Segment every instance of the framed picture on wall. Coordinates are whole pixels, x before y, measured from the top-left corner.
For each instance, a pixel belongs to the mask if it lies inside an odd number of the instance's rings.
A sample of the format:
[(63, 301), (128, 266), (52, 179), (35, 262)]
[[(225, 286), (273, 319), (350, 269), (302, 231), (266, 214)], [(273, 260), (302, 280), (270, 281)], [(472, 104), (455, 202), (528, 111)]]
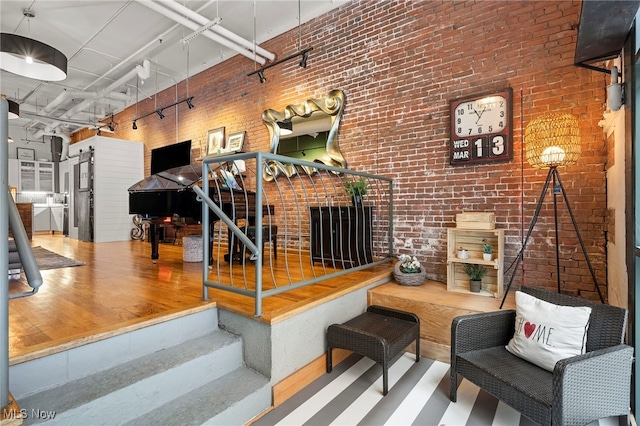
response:
[(89, 161), (84, 161), (79, 164), (79, 176), (78, 174), (79, 183), (78, 187), (79, 191), (88, 191), (90, 187), (89, 177)]
[(35, 150), (33, 149), (24, 148), (18, 147), (17, 150), (17, 158), (20, 160), (27, 160), (34, 161), (35, 159)]
[(219, 128), (213, 129), (208, 131), (207, 140), (207, 147), (206, 154), (207, 156), (214, 155), (222, 153), (224, 149), (225, 137), (225, 130), (224, 126)]
[(226, 146), (225, 152), (239, 152), (242, 148), (245, 136), (245, 131), (240, 132), (229, 135)]

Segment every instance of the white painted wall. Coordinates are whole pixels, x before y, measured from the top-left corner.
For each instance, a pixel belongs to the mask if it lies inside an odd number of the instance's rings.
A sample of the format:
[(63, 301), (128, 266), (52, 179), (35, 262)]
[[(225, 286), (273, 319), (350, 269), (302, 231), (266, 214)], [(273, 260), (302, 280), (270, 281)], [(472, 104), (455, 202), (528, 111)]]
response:
[(604, 119), (601, 123), (608, 143), (613, 143), (613, 156), (609, 160), (609, 164), (613, 163), (607, 170), (607, 207), (611, 216), (610, 220), (614, 223), (613, 228), (613, 237), (609, 234), (607, 245), (607, 264), (608, 300), (609, 304), (628, 309), (628, 274), (626, 262), (626, 238), (625, 205), (626, 190), (625, 181), (625, 164), (627, 160), (625, 156), (625, 105), (618, 111), (609, 111), (604, 114)]
[[(69, 146), (69, 154), (72, 158), (69, 164), (77, 163), (77, 156), (81, 150), (86, 151), (90, 146), (94, 148), (94, 179), (93, 183), (94, 197), (94, 242), (126, 241), (130, 239), (130, 231), (133, 226), (132, 217), (129, 213), (129, 197), (128, 188), (144, 178), (144, 143), (98, 136), (94, 136), (81, 142)], [(70, 235), (77, 239), (77, 227), (72, 234), (70, 226)], [(70, 181), (75, 184), (76, 180), (71, 172)]]

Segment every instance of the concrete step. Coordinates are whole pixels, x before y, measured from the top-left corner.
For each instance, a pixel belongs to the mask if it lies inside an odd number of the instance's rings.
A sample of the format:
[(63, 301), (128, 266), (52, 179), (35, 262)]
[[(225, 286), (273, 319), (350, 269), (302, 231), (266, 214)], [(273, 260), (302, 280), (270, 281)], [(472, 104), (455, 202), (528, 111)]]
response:
[(218, 309), (214, 307), (161, 321), (155, 319), (124, 329), (105, 338), (89, 339), (81, 344), (71, 345), (53, 353), (24, 362), (20, 362), (10, 367), (9, 386), (16, 400), (20, 401), (29, 396), (65, 384), (130, 361), (211, 333), (218, 329)]
[[(18, 401), (25, 415), (24, 424), (73, 425), (105, 425), (146, 423), (145, 417), (157, 419), (167, 415), (167, 421), (153, 420), (157, 424), (172, 424), (170, 419), (176, 420), (176, 424), (187, 424), (175, 417), (176, 409), (162, 407), (189, 406), (190, 394), (202, 404), (220, 405), (220, 412), (211, 412), (212, 416), (225, 416), (223, 409), (239, 404), (230, 400), (225, 404), (216, 403), (228, 398), (229, 381), (241, 383), (242, 378), (232, 378), (235, 374), (252, 378), (246, 381), (260, 394), (269, 381), (243, 367), (242, 342), (239, 337), (220, 330), (205, 335), (93, 374), (35, 394)], [(265, 402), (254, 408), (259, 412), (270, 406), (270, 390)], [(250, 393), (249, 389), (237, 392), (244, 397)], [(245, 409), (246, 421), (254, 416)], [(254, 397), (259, 401), (266, 398)]]

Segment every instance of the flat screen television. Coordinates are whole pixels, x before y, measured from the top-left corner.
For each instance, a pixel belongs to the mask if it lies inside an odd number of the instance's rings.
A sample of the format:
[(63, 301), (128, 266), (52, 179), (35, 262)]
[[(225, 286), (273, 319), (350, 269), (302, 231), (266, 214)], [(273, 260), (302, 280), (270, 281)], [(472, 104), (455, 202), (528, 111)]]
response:
[(181, 142), (166, 146), (154, 149), (151, 152), (150, 172), (152, 175), (166, 170), (191, 164), (191, 140)]

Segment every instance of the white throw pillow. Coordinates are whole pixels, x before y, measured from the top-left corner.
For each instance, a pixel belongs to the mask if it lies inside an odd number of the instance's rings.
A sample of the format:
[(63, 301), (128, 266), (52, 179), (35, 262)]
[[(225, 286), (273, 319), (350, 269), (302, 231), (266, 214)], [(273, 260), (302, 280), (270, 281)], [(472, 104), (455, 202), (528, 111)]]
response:
[(517, 291), (515, 296), (516, 304), (516, 322), (514, 335), (506, 347), (508, 351), (551, 372), (558, 360), (585, 353), (587, 333), (591, 311), (591, 307), (573, 307), (556, 305), (536, 298), (523, 292)]

